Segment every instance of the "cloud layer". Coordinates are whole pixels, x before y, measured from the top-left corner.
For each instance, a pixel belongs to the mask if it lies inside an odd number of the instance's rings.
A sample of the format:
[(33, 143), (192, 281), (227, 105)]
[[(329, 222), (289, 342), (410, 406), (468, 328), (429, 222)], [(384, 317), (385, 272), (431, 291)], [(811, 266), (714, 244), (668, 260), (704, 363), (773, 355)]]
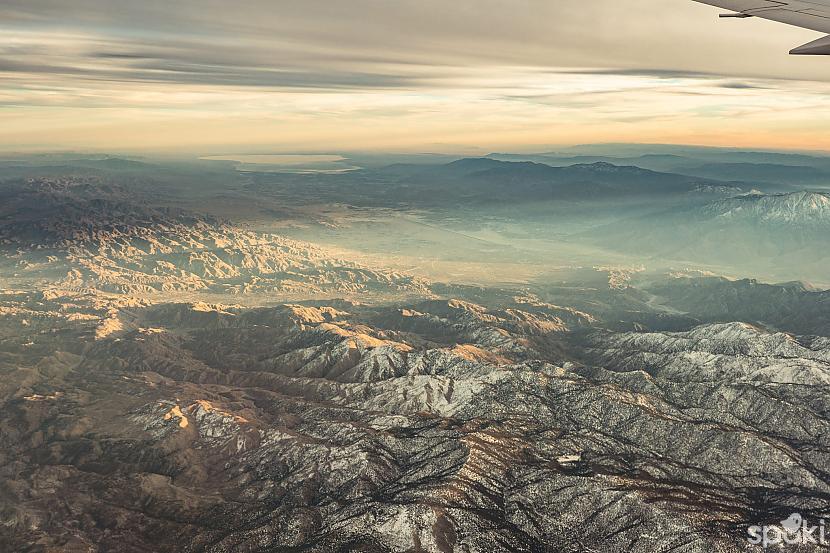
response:
[[(0, 125), (0, 138), (11, 147), (97, 147), (114, 142), (126, 148), (153, 147), (148, 123), (167, 120), (179, 143), (199, 147), (214, 143), (203, 135), (206, 127), (217, 129), (232, 144), (272, 144), (282, 149), (290, 146), (284, 133), (300, 130), (306, 144), (315, 140), (306, 130), (317, 130), (320, 144), (337, 148), (342, 125), (369, 127), (376, 133), (395, 134), (401, 121), (411, 125), (410, 148), (440, 142), (465, 143), (480, 130), (490, 133), (481, 143), (569, 142), (563, 131), (548, 135), (538, 116), (557, 117), (574, 127), (571, 133), (582, 136), (588, 128), (616, 139), (636, 133), (631, 124), (639, 121), (644, 138), (657, 139), (675, 134), (678, 114), (684, 116), (691, 140), (701, 125), (711, 134), (712, 118), (741, 117), (745, 132), (759, 132), (759, 109), (794, 111), (818, 104), (827, 89), (826, 59), (789, 58), (787, 48), (814, 38), (815, 34), (766, 22), (717, 22), (717, 11), (687, 0), (556, 0), (457, 0), (451, 3), (428, 0), (316, 0), (162, 1), (90, 0), (5, 0), (0, 7)], [(380, 135), (364, 146), (383, 147)], [(732, 105), (740, 92), (747, 107)], [(785, 136), (782, 141), (797, 143), (797, 136)], [(661, 133), (659, 123), (675, 125)], [(666, 108), (674, 101), (675, 114)]]

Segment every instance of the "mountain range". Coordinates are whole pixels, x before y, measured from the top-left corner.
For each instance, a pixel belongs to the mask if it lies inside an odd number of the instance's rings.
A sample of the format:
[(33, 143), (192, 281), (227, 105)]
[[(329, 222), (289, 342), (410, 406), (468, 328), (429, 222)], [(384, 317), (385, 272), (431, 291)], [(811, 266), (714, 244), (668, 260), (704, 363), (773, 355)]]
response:
[[(800, 281), (826, 272), (830, 196), (821, 190), (796, 192), (598, 162), (564, 167), (476, 158), (429, 165), (397, 164), (340, 174), (234, 173), (232, 167), (143, 160), (136, 164), (69, 157), (0, 169), (0, 552), (244, 553), (274, 551), (400, 553), (627, 551), (747, 552), (747, 527), (779, 525), (793, 513), (817, 521), (830, 510), (830, 291)], [(800, 280), (778, 283), (755, 278), (774, 263)], [(444, 265), (443, 281), (426, 276), (435, 265)], [(712, 272), (716, 262), (741, 276)]]
[(799, 265), (806, 274), (818, 274), (828, 257), (824, 247), (830, 228), (830, 195), (823, 192), (802, 191), (785, 194), (767, 194), (755, 193), (718, 199), (704, 204), (682, 206), (642, 216), (620, 220), (589, 230), (583, 237), (596, 244), (638, 255), (654, 256), (669, 259), (700, 262), (706, 260), (711, 263), (757, 269)]
[(46, 279), (67, 290), (91, 290), (138, 294), (204, 292), (223, 294), (281, 293), (302, 296), (364, 292), (423, 293), (426, 285), (416, 278), (391, 271), (376, 270), (333, 257), (315, 246), (276, 235), (253, 232), (212, 217), (177, 209), (150, 206), (123, 188), (84, 178), (70, 178), (57, 181), (40, 178), (8, 185), (4, 191), (7, 201), (0, 210), (0, 217), (5, 223), (0, 226), (0, 268), (20, 286), (31, 286)]
[(440, 186), (442, 195), (451, 200), (460, 197), (469, 201), (518, 203), (559, 200), (563, 201), (626, 200), (644, 199), (653, 201), (679, 195), (708, 191), (741, 192), (740, 187), (715, 180), (653, 171), (634, 166), (622, 166), (604, 162), (556, 167), (540, 163), (501, 161), (489, 158), (469, 158), (438, 166), (394, 166), (382, 170), (400, 178), (389, 190), (389, 194), (397, 194), (400, 188), (407, 188), (411, 194), (416, 190), (435, 190)]
[[(2, 325), (4, 377), (0, 386), (0, 470), (4, 503), (0, 545), (13, 552), (35, 544), (43, 550), (199, 551), (222, 553), (255, 549), (327, 551), (423, 551), (611, 548), (633, 552), (743, 550), (742, 524), (764, 523), (791, 511), (818, 518), (829, 490), (824, 468), (830, 460), (826, 392), (830, 377), (829, 340), (772, 332), (747, 324), (703, 324), (686, 331), (614, 332), (592, 315), (525, 298), (495, 309), (455, 299), (388, 306), (320, 302), (249, 309), (209, 304), (124, 305), (120, 311), (129, 324), (117, 333), (92, 339), (98, 316), (80, 317), (77, 297), (4, 297), (8, 311)], [(75, 317), (57, 315), (73, 304)]]

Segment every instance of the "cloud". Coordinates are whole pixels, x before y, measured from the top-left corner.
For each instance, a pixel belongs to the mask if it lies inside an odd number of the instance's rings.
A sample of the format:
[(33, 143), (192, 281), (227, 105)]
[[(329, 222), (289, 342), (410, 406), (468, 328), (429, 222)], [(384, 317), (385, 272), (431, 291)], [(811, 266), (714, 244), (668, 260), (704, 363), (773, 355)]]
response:
[(773, 88), (773, 87), (767, 85), (763, 85), (755, 83), (741, 82), (724, 82), (719, 85), (723, 88), (739, 90), (769, 90)]
[(629, 76), (654, 77), (664, 79), (708, 78), (718, 77), (723, 76), (709, 72), (690, 71), (673, 69), (633, 68), (623, 68), (617, 69), (603, 68), (601, 69), (576, 69), (570, 70), (571, 73), (585, 75), (614, 75)]
[[(135, 80), (198, 82), (224, 84), (237, 77), (241, 86), (280, 86), (277, 72), (286, 71), (285, 86), (315, 85), (317, 79), (300, 77), (299, 72), (337, 75), (332, 86), (356, 86), (365, 80), (368, 86), (411, 86), (425, 77), (442, 77), (440, 68), (505, 66), (602, 68), (627, 74), (681, 76), (701, 73), (753, 77), (823, 79), (826, 73), (811, 61), (786, 57), (791, 42), (812, 34), (771, 23), (737, 25), (714, 20), (715, 11), (687, 0), (668, 3), (663, 0), (556, 0), (456, 0), (450, 3), (436, 0), (350, 0), (344, 3), (327, 0), (238, 0), (230, 3), (213, 0), (142, 1), (112, 0), (6, 0), (0, 8), (0, 57), (5, 58), (7, 74), (12, 63), (64, 67), (65, 74), (89, 67), (93, 76), (102, 72), (98, 66), (102, 60), (123, 78)], [(88, 45), (61, 44), (49, 37), (70, 35), (86, 37)], [(33, 52), (11, 48), (16, 34), (28, 36)], [(424, 67), (432, 67), (437, 75), (424, 75)], [(75, 58), (65, 60), (66, 45)], [(38, 47), (39, 38), (47, 39), (47, 47)], [(390, 74), (389, 67), (403, 68)]]
[(152, 43), (136, 40), (119, 40), (106, 35), (76, 34), (68, 35), (52, 34), (50, 41), (43, 41), (39, 32), (0, 33), (0, 76), (8, 81), (26, 81), (33, 77), (41, 78), (50, 77), (57, 83), (66, 83), (68, 79), (127, 82), (136, 81), (157, 83), (217, 85), (221, 86), (325, 89), (356, 88), (382, 88), (415, 86), (419, 77), (416, 71), (395, 71), (392, 65), (335, 55), (311, 57), (305, 50), (282, 49), (279, 56), (271, 57), (266, 52), (238, 43), (222, 44), (222, 39), (214, 41), (212, 48), (197, 40), (157, 39)]
[[(762, 21), (719, 22), (716, 11), (688, 0), (454, 0), (235, 0), (143, 0), (4, 0), (0, 7), (0, 139), (9, 143), (137, 147), (153, 144), (273, 143), (350, 144), (361, 129), (362, 142), (373, 147), (480, 141), (489, 145), (619, 139), (718, 141), (717, 126), (727, 119), (744, 136), (763, 136), (763, 120), (780, 132), (783, 113), (798, 121), (816, 121), (827, 86), (826, 60), (787, 57), (787, 48), (811, 39), (812, 33)], [(778, 139), (796, 141), (795, 124)], [(799, 140), (815, 140), (813, 129)]]

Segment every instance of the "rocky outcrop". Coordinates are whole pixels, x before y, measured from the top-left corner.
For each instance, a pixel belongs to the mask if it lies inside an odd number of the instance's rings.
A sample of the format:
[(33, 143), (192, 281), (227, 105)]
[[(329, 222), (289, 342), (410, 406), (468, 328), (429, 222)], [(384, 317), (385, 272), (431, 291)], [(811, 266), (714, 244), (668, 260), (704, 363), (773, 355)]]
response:
[[(96, 289), (100, 291), (140, 295), (193, 292), (218, 295), (278, 294), (284, 297), (319, 297), (334, 294), (344, 296), (363, 293), (424, 295), (428, 293), (428, 284), (423, 280), (391, 271), (373, 269), (339, 259), (312, 245), (275, 235), (252, 232), (226, 222), (170, 208), (154, 208), (116, 188), (84, 187), (71, 180), (63, 186), (55, 187), (51, 181), (36, 180), (20, 185), (0, 214), (8, 215), (6, 224), (0, 227), (0, 264), (8, 273), (35, 285), (40, 281), (56, 281), (59, 287), (72, 290)], [(79, 195), (78, 186), (88, 192)]]
[[(495, 308), (453, 300), (384, 307), (339, 303), (337, 307), (298, 305), (251, 309), (203, 304), (130, 307), (132, 329), (98, 340), (70, 355), (79, 332), (76, 321), (62, 319), (57, 335), (31, 337), (34, 355), (20, 355), (14, 362), (29, 369), (25, 376), (4, 364), (2, 418), (3, 544), (38, 544), (45, 550), (241, 552), (256, 549), (407, 551), (627, 550), (744, 551), (746, 526), (776, 522), (792, 511), (814, 518), (828, 508), (830, 443), (826, 340), (772, 332), (743, 323), (705, 325), (686, 332), (615, 332), (594, 327), (590, 316), (539, 304)], [(569, 323), (541, 324), (554, 314), (571, 316)]]

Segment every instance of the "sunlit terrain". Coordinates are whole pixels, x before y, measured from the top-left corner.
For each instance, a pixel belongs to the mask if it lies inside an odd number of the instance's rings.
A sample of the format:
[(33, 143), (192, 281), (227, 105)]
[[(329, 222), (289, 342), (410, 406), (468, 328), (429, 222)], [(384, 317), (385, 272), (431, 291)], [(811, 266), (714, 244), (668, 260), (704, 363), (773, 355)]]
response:
[[(830, 230), (829, 157), (814, 155), (696, 148), (616, 145), (542, 154), (496, 154), (478, 158), (345, 156), (157, 160), (99, 155), (21, 156), (0, 166), (0, 422), (2, 497), (0, 548), (10, 551), (577, 551), (744, 551), (746, 527), (784, 518), (790, 511), (817, 519), (826, 507), (830, 368), (830, 321), (826, 238)], [(327, 171), (330, 163), (354, 166), (348, 173)]]
[(817, 553), (830, 547), (830, 75), (830, 0), (453, 0), (175, 0), (0, 0), (0, 553)]

